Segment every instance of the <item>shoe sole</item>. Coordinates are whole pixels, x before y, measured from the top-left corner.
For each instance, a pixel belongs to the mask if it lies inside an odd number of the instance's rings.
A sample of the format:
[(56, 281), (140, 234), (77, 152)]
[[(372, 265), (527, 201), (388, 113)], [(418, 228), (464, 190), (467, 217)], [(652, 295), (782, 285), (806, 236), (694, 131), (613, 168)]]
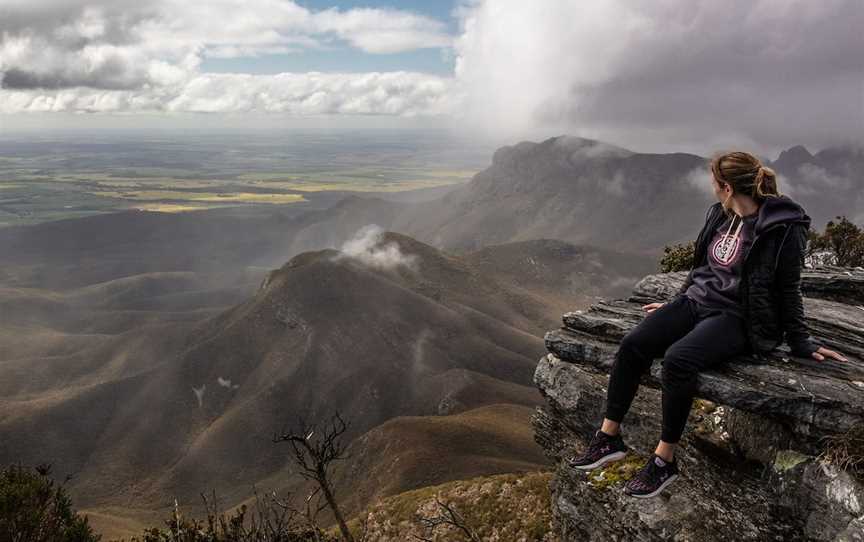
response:
[(570, 464), (571, 467), (580, 470), (592, 470), (596, 468), (606, 464), (610, 462), (620, 460), (626, 457), (626, 452), (619, 451), (608, 455), (598, 460), (593, 463), (586, 465), (576, 465)]
[(655, 496), (661, 492), (669, 485), (677, 479), (678, 475), (674, 474), (666, 480), (654, 491), (650, 493), (644, 494), (636, 494), (625, 492), (628, 496), (636, 498), (650, 498)]

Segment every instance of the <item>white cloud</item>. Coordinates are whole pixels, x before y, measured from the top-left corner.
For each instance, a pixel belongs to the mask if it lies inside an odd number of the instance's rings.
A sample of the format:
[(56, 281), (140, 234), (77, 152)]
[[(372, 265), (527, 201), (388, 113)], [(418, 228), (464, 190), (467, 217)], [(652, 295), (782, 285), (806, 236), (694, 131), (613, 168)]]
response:
[[(463, 0), (454, 13), (460, 24), (459, 36), (450, 36), (443, 22), (405, 10), (373, 8), (311, 10), (291, 0), (56, 0), (0, 0), (0, 112), (177, 112), (331, 115), (443, 116), (468, 133), (503, 142), (567, 133), (614, 143), (642, 152), (674, 150), (709, 155), (715, 148), (744, 147), (766, 156), (797, 143), (817, 147), (846, 143), (862, 144), (864, 117), (864, 55), (860, 55), (864, 4), (859, 0), (766, 0), (692, 3), (686, 0), (578, 2), (570, 0)], [(373, 55), (437, 47), (455, 62), (451, 78), (412, 72), (319, 74), (314, 72), (267, 75), (203, 73), (205, 59), (326, 50), (345, 44)]]
[(712, 174), (707, 164), (706, 166), (693, 169), (685, 175), (685, 182), (704, 193), (704, 194), (712, 199), (716, 197), (712, 183)]
[(447, 47), (451, 45), (452, 38), (446, 34), (444, 23), (411, 13), (388, 9), (356, 8), (344, 12), (333, 8), (314, 14), (315, 27), (323, 32), (332, 32), (358, 48), (371, 53), (393, 53), (421, 48), (438, 47)]
[(381, 243), (384, 230), (376, 224), (369, 224), (359, 229), (352, 238), (344, 242), (339, 249), (340, 253), (335, 256), (336, 260), (346, 257), (354, 258), (372, 267), (383, 269), (390, 269), (400, 266), (406, 266), (416, 271), (417, 255), (407, 255), (402, 253), (398, 244), (392, 241), (385, 244)]
[(245, 57), (334, 47), (341, 41), (368, 53), (393, 53), (427, 47), (447, 47), (451, 41), (442, 22), (401, 10), (366, 8), (314, 11), (286, 0), (160, 0), (156, 2), (13, 2), (1, 0), (3, 15), (0, 25), (0, 113), (31, 112), (137, 112), (162, 111), (211, 112), (283, 112), (298, 115), (334, 114), (415, 115), (438, 115), (448, 108), (450, 79), (432, 75), (402, 71), (385, 73), (287, 73), (268, 75), (202, 73), (201, 65), (205, 58)]
[(134, 112), (153, 111), (218, 113), (251, 112), (282, 113), (299, 116), (324, 115), (393, 115), (410, 117), (420, 115), (444, 115), (454, 107), (448, 92), (453, 83), (446, 78), (411, 72), (378, 72), (354, 74), (322, 73), (284, 73), (273, 75), (227, 74), (200, 74), (178, 82), (171, 80), (170, 67), (165, 67), (166, 73), (161, 75), (167, 82), (163, 85), (134, 90), (101, 90), (78, 87), (50, 91), (10, 90), (0, 91), (0, 113), (33, 112)]

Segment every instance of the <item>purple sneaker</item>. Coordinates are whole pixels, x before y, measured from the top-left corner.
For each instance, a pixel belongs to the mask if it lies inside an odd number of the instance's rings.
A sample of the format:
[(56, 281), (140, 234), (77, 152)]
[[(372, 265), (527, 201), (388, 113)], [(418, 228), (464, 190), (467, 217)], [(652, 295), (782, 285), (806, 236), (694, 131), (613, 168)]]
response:
[(652, 497), (660, 493), (666, 487), (677, 479), (679, 473), (676, 459), (668, 463), (654, 453), (639, 472), (624, 485), (624, 492), (628, 495), (640, 498), (647, 498)]
[(568, 464), (573, 468), (581, 470), (591, 470), (613, 461), (623, 459), (626, 455), (628, 448), (624, 443), (620, 433), (614, 436), (608, 435), (597, 429), (586, 450), (581, 455), (567, 458)]

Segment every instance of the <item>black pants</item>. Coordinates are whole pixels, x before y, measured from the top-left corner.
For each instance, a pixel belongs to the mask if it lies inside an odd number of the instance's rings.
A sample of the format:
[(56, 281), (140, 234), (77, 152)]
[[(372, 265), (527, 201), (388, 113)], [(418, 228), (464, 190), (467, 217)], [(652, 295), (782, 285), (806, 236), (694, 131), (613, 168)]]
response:
[(622, 339), (610, 376), (607, 397), (606, 418), (620, 423), (627, 412), (637, 391), (642, 374), (649, 370), (654, 358), (663, 357), (662, 378), (662, 440), (669, 443), (677, 443), (684, 429), (692, 404), (699, 372), (725, 362), (736, 355), (751, 352), (743, 318), (721, 309), (709, 308), (691, 299), (684, 294), (650, 313)]

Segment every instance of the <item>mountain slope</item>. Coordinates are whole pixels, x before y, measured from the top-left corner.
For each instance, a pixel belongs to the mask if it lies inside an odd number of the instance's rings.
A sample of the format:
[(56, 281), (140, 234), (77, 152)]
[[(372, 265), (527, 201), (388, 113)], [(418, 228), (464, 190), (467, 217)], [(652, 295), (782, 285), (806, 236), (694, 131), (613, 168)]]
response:
[[(402, 235), (387, 233), (368, 252), (396, 244), (401, 264), (380, 268), (361, 254), (352, 256), (333, 250), (302, 253), (271, 273), (251, 298), (203, 321), (186, 334), (183, 350), (149, 370), (57, 392), (57, 388), (33, 389), (0, 401), (0, 455), (4, 460), (51, 461), (57, 473), (75, 475), (70, 487), (82, 507), (160, 505), (172, 495), (193, 503), (201, 490), (217, 489), (227, 500), (245, 498), (256, 481), (288, 478), (291, 466), (284, 449), (269, 442), (273, 433), (301, 416), (321, 422), (337, 409), (353, 422), (345, 438), (352, 439), (399, 415), (432, 415), (495, 403), (534, 404), (530, 390), (533, 360), (544, 347), (539, 329), (550, 323), (541, 300), (483, 275), (465, 261)], [(52, 428), (50, 433), (33, 433), (32, 427)]]
[[(334, 216), (342, 217), (357, 227), (372, 221), (389, 230), (398, 231), (455, 253), (473, 251), (490, 245), (539, 239), (555, 239), (582, 246), (589, 245), (609, 250), (658, 257), (665, 245), (693, 240), (700, 227), (707, 207), (715, 201), (711, 189), (707, 158), (685, 153), (637, 153), (599, 141), (570, 136), (557, 136), (538, 142), (524, 141), (497, 149), (488, 168), (440, 198), (397, 207), (391, 202), (358, 197), (345, 198), (334, 207)], [(799, 145), (783, 152), (774, 163), (764, 159), (780, 173), (780, 192), (792, 194), (808, 211), (816, 229), (840, 213), (859, 223), (864, 222), (864, 205), (861, 170), (864, 165), (864, 151), (853, 146), (825, 148), (814, 155)], [(301, 237), (322, 241), (329, 222), (326, 210), (316, 216), (306, 215), (311, 223), (298, 225)]]

